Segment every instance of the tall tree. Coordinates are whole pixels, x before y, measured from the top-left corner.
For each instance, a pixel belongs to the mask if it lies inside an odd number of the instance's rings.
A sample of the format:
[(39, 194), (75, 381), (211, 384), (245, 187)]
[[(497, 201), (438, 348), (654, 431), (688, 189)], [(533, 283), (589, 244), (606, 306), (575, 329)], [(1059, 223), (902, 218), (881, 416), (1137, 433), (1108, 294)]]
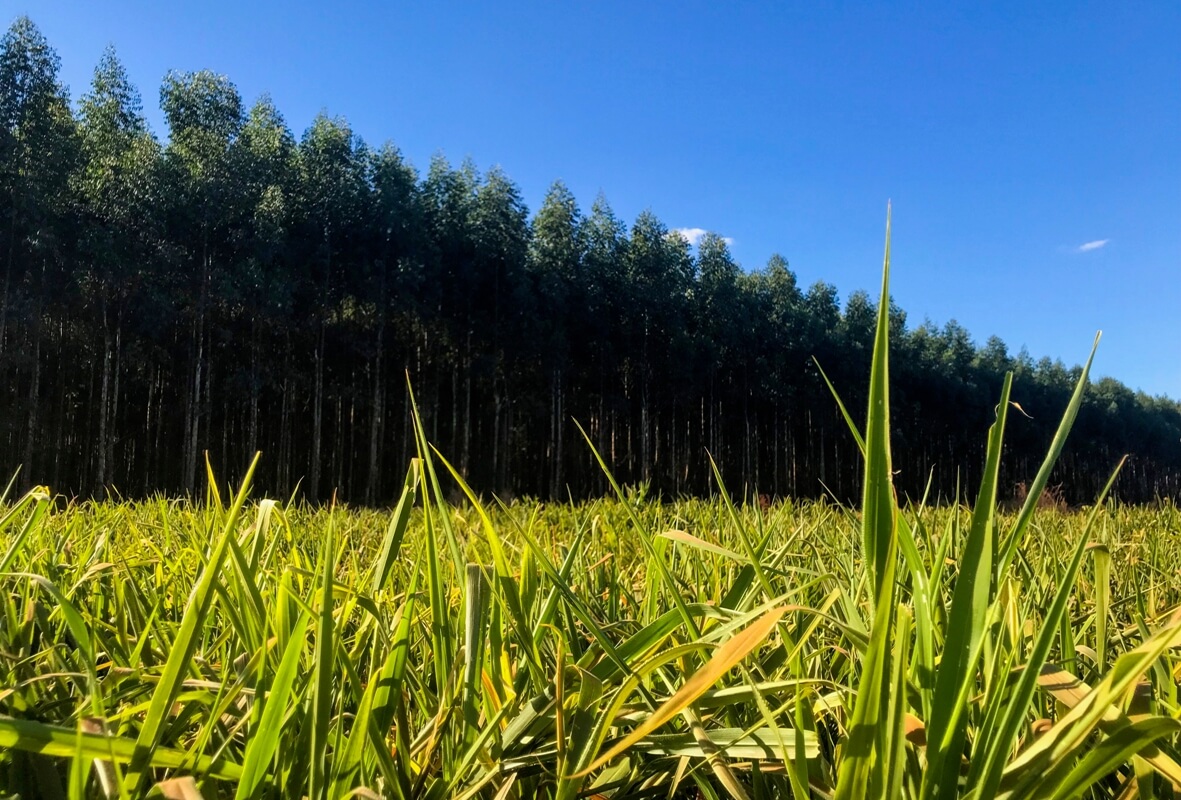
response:
[[(344, 298), (354, 296), (363, 273), (362, 224), (369, 203), (367, 175), (368, 151), (345, 120), (320, 114), (304, 135), (299, 147), (307, 220), (307, 242), (312, 255), (305, 295), (305, 311), (309, 316), (310, 329), (314, 331), (311, 450), (307, 491), (311, 497), (318, 498), (322, 490), (326, 351), (330, 327), (341, 327), (354, 321), (351, 312), (340, 304)], [(341, 441), (337, 434), (333, 462), (338, 469), (342, 466)], [(342, 411), (341, 398), (336, 397), (338, 415)]]
[(563, 469), (568, 383), (573, 350), (572, 342), (584, 336), (588, 301), (583, 261), (585, 257), (586, 247), (582, 216), (574, 196), (562, 182), (558, 181), (551, 186), (533, 222), (528, 265), (534, 277), (538, 298), (545, 311), (536, 321), (542, 369), (548, 382), (549, 413), (548, 438), (546, 449), (546, 468), (549, 473), (548, 487), (551, 494), (558, 495), (563, 485)]
[[(13, 416), (24, 418), (23, 462), (35, 469), (34, 454), (39, 435), (43, 357), (43, 313), (54, 289), (60, 285), (71, 233), (69, 179), (78, 164), (76, 128), (65, 90), (58, 80), (59, 59), (39, 30), (27, 17), (18, 18), (0, 41), (0, 217), (4, 220), (2, 260), (4, 273), (0, 299), (0, 354), (10, 380), (27, 386), (22, 409)], [(14, 334), (10, 329), (14, 312), (19, 316), (20, 332)]]
[[(524, 271), (529, 238), (528, 213), (517, 188), (498, 167), (487, 173), (476, 195), (472, 219), (474, 239), (474, 271), (472, 284), (467, 287), (473, 298), (471, 317), (467, 320), (473, 329), (483, 331), (478, 362), (475, 366), (484, 382), (491, 387), (492, 416), (489, 437), (492, 447), (490, 466), (492, 481), (502, 482), (508, 474), (508, 458), (516, 399), (514, 389), (515, 369), (529, 349), (524, 336), (533, 314), (531, 289)], [(471, 470), (471, 426), (467, 424), (461, 452), (461, 463)], [(470, 387), (466, 396), (467, 416), (472, 415)]]
[[(403, 343), (403, 370), (411, 370), (410, 352), (421, 332), (418, 320), (423, 310), (421, 293), (424, 282), (422, 263), (425, 244), (422, 240), (423, 216), (416, 172), (405, 160), (397, 148), (388, 143), (374, 153), (370, 166), (373, 195), (373, 252), (366, 295), (372, 303), (373, 346), (369, 355), (371, 388), (368, 464), (365, 491), (366, 502), (374, 503), (383, 497), (382, 469), (383, 449), (389, 438), (386, 430), (387, 408), (387, 353), (390, 347), (388, 330), (392, 325)], [(409, 409), (404, 409), (403, 417), (408, 421)]]
[(76, 174), (75, 190), (85, 212), (80, 269), (76, 271), (84, 297), (98, 316), (102, 337), (100, 364), (95, 484), (101, 487), (111, 478), (122, 374), (124, 327), (130, 303), (142, 289), (145, 270), (154, 258), (157, 232), (154, 225), (160, 147), (146, 127), (139, 95), (112, 48), (106, 49), (96, 69), (90, 92), (82, 97), (79, 109), (83, 167)]
[(249, 400), (245, 430), (248, 453), (259, 450), (263, 435), (262, 402), (268, 390), (277, 392), (281, 400), (271, 438), (279, 443), (274, 455), (285, 483), (289, 478), (289, 464), (293, 457), (293, 424), (294, 406), (292, 322), (294, 295), (299, 280), (292, 264), (297, 257), (292, 248), (293, 231), (300, 218), (302, 200), (297, 145), (285, 121), (268, 96), (261, 97), (251, 108), (230, 153), (234, 168), (242, 181), (243, 206), (235, 237), (240, 243), (233, 275), (233, 290), (243, 301), (235, 305), (236, 317), (232, 324), (238, 341), (247, 341), (248, 359), (230, 385)]
[(203, 423), (211, 417), (212, 380), (210, 355), (215, 296), (232, 256), (228, 233), (233, 215), (240, 210), (241, 176), (233, 169), (232, 148), (242, 125), (241, 99), (235, 86), (224, 76), (207, 71), (188, 73), (169, 72), (160, 91), (161, 103), (170, 132), (166, 156), (166, 190), (169, 197), (170, 235), (177, 244), (182, 265), (177, 287), (190, 322), (185, 361), (191, 366), (184, 382), (186, 394), (181, 485), (190, 492), (196, 489), (197, 468), (203, 443), (211, 441)]

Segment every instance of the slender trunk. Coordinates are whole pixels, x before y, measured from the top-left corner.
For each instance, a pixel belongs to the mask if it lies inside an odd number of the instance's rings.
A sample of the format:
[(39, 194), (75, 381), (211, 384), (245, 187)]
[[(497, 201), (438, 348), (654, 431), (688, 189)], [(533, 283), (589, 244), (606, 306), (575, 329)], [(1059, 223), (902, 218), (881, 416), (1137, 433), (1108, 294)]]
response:
[(258, 325), (256, 317), (251, 319), (251, 353), (250, 376), (250, 404), (248, 426), (248, 450), (251, 457), (258, 451), (258, 436), (260, 391)]
[(189, 403), (190, 407), (189, 414), (191, 422), (187, 447), (188, 457), (184, 482), (186, 491), (192, 494), (196, 489), (196, 478), (198, 455), (203, 377), (204, 343), (203, 319), (198, 324), (196, 357)]
[(365, 494), (366, 502), (372, 505), (376, 503), (380, 479), (379, 471), (380, 447), (383, 425), (383, 360), (385, 317), (384, 306), (380, 311), (373, 371), (372, 404), (370, 419), (369, 445), (367, 482)]
[(151, 444), (153, 420), (153, 403), (156, 380), (156, 368), (154, 368), (148, 384), (147, 399), (145, 409), (145, 433), (144, 466), (142, 490), (145, 495), (150, 491), (151, 455), (153, 451)]
[(99, 420), (97, 466), (95, 480), (96, 487), (100, 492), (107, 482), (108, 432), (108, 417), (112, 359), (112, 345), (104, 286), (101, 290), (104, 296), (101, 301), (103, 334), (102, 372), (99, 408)]
[(494, 377), (493, 382), (493, 418), (492, 441), (492, 460), (491, 481), (495, 491), (502, 491), (503, 487), (498, 485), (500, 473), (499, 465), (500, 451), (500, 430), (502, 410), (502, 399), (499, 382)]
[(291, 463), (294, 457), (291, 439), (291, 411), (292, 403), (291, 398), (292, 348), (289, 332), (284, 338), (284, 359), (282, 393), (280, 403), (279, 442), (278, 454), (279, 484), (283, 491), (288, 493), (292, 490), (291, 481)]
[(289, 466), (292, 455), (290, 451), (290, 446), (288, 429), (289, 423), (289, 379), (286, 375), (286, 366), (285, 375), (282, 386), (282, 392), (280, 402), (280, 414), (278, 460), (278, 481), (281, 488), (286, 492), (290, 490), (290, 477)]
[(184, 481), (185, 490), (190, 494), (195, 493), (202, 403), (202, 389), (204, 376), (205, 338), (207, 296), (210, 279), (210, 257), (208, 247), (208, 233), (204, 232), (202, 245), (203, 249), (201, 263), (203, 273), (195, 331), (196, 351), (192, 382), (186, 415), (189, 425), (186, 446), (186, 457)]
[(335, 497), (337, 492), (343, 488), (343, 475), (344, 443), (342, 413), (343, 415), (343, 400), (337, 391), (336, 402), (335, 431), (333, 444), (331, 469), (332, 477), (331, 496)]
[(321, 469), (321, 463), (323, 398), (323, 362), (325, 347), (325, 323), (321, 321), (314, 366), (314, 384), (311, 456), (309, 483), (307, 490), (308, 496), (313, 500), (318, 499)]
[(39, 424), (38, 412), (40, 399), (41, 365), (40, 355), (41, 347), (40, 315), (39, 310), (33, 322), (33, 331), (34, 337), (32, 358), (33, 364), (33, 370), (28, 395), (28, 425), (23, 462), (30, 475), (36, 474), (33, 462), (33, 455), (35, 451), (37, 428)]
[(641, 430), (640, 434), (641, 440), (641, 473), (645, 481), (650, 480), (651, 476), (650, 446), (649, 433), (649, 379), (646, 369), (643, 379), (641, 398)]
[(555, 384), (556, 388), (555, 431), (554, 473), (553, 488), (553, 494), (556, 499), (563, 483), (563, 470), (564, 420), (565, 414), (563, 376), (561, 370), (557, 370)]
[(464, 373), (464, 403), (463, 432), (461, 456), (461, 472), (465, 475), (470, 474), (470, 449), (472, 430), (471, 410), (472, 388), (472, 365), (471, 348), (472, 333), (469, 329), (467, 337), (466, 353)]
[(107, 458), (108, 467), (112, 474), (110, 479), (115, 482), (115, 444), (119, 439), (119, 409), (121, 376), (122, 334), (122, 309), (120, 308), (117, 317), (115, 334), (114, 351), (113, 386), (112, 390), (110, 420), (110, 434), (107, 440), (108, 451)]
[[(66, 399), (67, 390), (65, 378), (59, 375), (57, 382), (57, 411), (54, 441), (54, 456), (51, 486), (61, 486), (63, 482), (62, 469), (62, 464), (65, 448), (65, 431), (71, 427), (71, 421), (67, 412)], [(59, 336), (57, 343), (56, 364), (65, 364), (65, 356), (63, 342), (64, 337)]]
[(6, 333), (10, 294), (11, 280), (15, 258), (16, 224), (16, 205), (14, 192), (12, 199), (12, 211), (10, 215), (9, 226), (8, 247), (3, 288), (3, 296), (0, 302), (0, 355), (5, 352)]

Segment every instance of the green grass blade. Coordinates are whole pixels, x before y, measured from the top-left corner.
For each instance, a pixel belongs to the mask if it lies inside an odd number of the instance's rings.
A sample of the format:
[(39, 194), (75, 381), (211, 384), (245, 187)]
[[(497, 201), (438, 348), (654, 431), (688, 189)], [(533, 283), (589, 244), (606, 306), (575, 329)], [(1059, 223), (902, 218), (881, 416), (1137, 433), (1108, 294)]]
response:
[(867, 562), (875, 608), (870, 642), (862, 662), (860, 680), (839, 770), (835, 799), (844, 800), (867, 796), (881, 796), (886, 789), (889, 766), (884, 748), (889, 736), (888, 698), (890, 687), (895, 580), (897, 555), (896, 502), (893, 489), (890, 447), (889, 382), (889, 313), (890, 217), (888, 211), (881, 295), (879, 303), (869, 389), (862, 511), (863, 558)]
[(283, 731), (283, 721), (292, 697), (304, 648), (307, 628), (310, 623), (310, 615), (305, 612), (300, 615), (291, 632), (267, 696), (260, 720), (247, 745), (242, 765), (242, 773), (235, 795), (236, 800), (246, 800), (256, 795), (266, 775), (267, 768), (279, 747)]
[(1075, 587), (1074, 581), (1086, 551), (1090, 530), (1103, 507), (1104, 502), (1123, 465), (1121, 460), (1093, 507), (1056, 592), (1054, 599), (1043, 620), (1043, 625), (1036, 638), (1018, 681), (1009, 698), (1004, 716), (995, 731), (984, 730), (981, 734), (981, 740), (974, 749), (968, 785), (978, 789), (978, 797), (992, 797), (999, 787), (1008, 756), (1015, 740), (1025, 721), (1026, 714), (1038, 684), (1038, 677), (1049, 656), (1060, 620), (1066, 613), (1070, 596)]
[(1082, 403), (1082, 399), (1089, 380), (1089, 374), (1102, 333), (1096, 335), (1090, 354), (1085, 364), (1046, 456), (1028, 491), (1026, 498), (1016, 520), (1003, 542), (997, 566), (997, 577), (1003, 576), (1007, 571), (1036, 509), (1039, 500), (1061, 453)]
[(1047, 781), (1048, 786), (1053, 786), (1053, 793), (1038, 791), (1031, 793), (1030, 797), (1049, 796), (1050, 800), (1066, 800), (1082, 796), (1084, 791), (1141, 751), (1154, 745), (1156, 741), (1181, 731), (1181, 722), (1165, 717), (1152, 717), (1133, 722), (1105, 739), (1088, 752), (1061, 782)]
[(206, 619), (214, 593), (214, 583), (218, 580), (230, 539), (234, 534), (238, 517), (245, 502), (259, 459), (256, 454), (233, 502), (226, 515), (223, 529), (188, 599), (178, 632), (171, 644), (171, 649), (159, 682), (153, 692), (149, 707), (139, 731), (133, 756), (130, 760), (125, 784), (130, 792), (135, 793), (141, 788), (145, 770), (153, 763), (153, 754), (158, 747), (166, 719), (180, 692), (198, 642), (199, 629)]
[(0, 560), (0, 572), (8, 571), (22, 547), (41, 522), (49, 506), (50, 496), (47, 487), (36, 487), (24, 495), (21, 500), (5, 513), (0, 519), (0, 535), (31, 505), (33, 509), (18, 532), (12, 539), (4, 555)]
[(949, 800), (955, 796), (959, 779), (961, 754), (967, 737), (969, 697), (977, 680), (977, 666), (984, 640), (990, 604), (995, 555), (995, 514), (1000, 463), (1012, 378), (1010, 374), (1005, 377), (995, 423), (990, 429), (984, 474), (964, 549), (959, 558), (959, 569), (954, 588), (944, 648), (937, 672), (931, 718), (927, 722), (927, 768), (923, 776), (922, 797)]
[[(121, 764), (129, 764), (141, 757), (141, 748), (135, 740), (123, 737), (105, 736), (33, 721), (0, 716), (0, 748), (12, 749), (64, 758), (76, 757), (80, 752), (84, 758), (103, 760)], [(223, 759), (214, 759), (204, 755), (196, 755), (170, 748), (157, 746), (153, 751), (147, 766), (165, 769), (189, 770), (207, 776), (224, 780), (235, 781), (241, 777), (241, 767)]]
[(309, 783), (308, 794), (310, 798), (328, 797), (329, 754), (329, 739), (334, 693), (336, 643), (334, 617), (334, 579), (336, 563), (335, 509), (330, 510), (325, 539), (321, 546), (321, 571), (319, 577), (313, 675), (309, 700), (311, 711), (311, 728), (309, 762)]
[(408, 526), (411, 514), (415, 505), (421, 480), (421, 462), (417, 459), (413, 459), (404, 482), (404, 487), (398, 503), (394, 511), (382, 543), (382, 548), (374, 572), (371, 588), (371, 592), (376, 595), (383, 589), (387, 582), (394, 564), (398, 558), (401, 544)]

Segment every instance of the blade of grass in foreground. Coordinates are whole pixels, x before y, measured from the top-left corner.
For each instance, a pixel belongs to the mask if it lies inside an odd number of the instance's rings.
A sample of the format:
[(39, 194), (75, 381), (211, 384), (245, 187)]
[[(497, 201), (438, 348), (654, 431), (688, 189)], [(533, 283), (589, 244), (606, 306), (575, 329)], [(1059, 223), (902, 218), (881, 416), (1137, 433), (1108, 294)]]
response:
[(382, 543), (382, 549), (376, 565), (371, 586), (371, 593), (375, 595), (379, 593), (387, 581), (393, 566), (399, 555), (400, 546), (403, 539), (416, 501), (421, 480), (421, 461), (413, 458), (404, 483), (404, 488), (394, 512)]
[(1025, 531), (1031, 521), (1041, 495), (1047, 484), (1054, 466), (1063, 449), (1082, 402), (1083, 395), (1089, 379), (1089, 373), (1101, 336), (1101, 332), (1096, 334), (1091, 352), (1084, 366), (1067, 407), (1044, 460), (1030, 487), (1017, 519), (1000, 548), (996, 572), (998, 580), (1005, 575), (1013, 559)]
[(571, 777), (582, 777), (609, 762), (678, 714), (707, 691), (747, 655), (766, 640), (788, 607), (773, 608), (721, 646), (709, 661), (686, 681), (679, 690), (627, 736), (618, 742), (606, 753), (601, 755), (587, 767)]
[[(13, 749), (65, 758), (81, 756), (87, 758), (130, 764), (141, 752), (138, 743), (132, 739), (84, 732), (34, 721), (0, 716), (0, 748)], [(205, 755), (196, 755), (165, 747), (157, 747), (152, 754), (152, 765), (163, 768), (189, 769), (210, 777), (236, 781), (242, 774), (242, 767), (222, 759), (214, 759)]]
[(981, 654), (987, 625), (995, 552), (995, 513), (1001, 453), (1012, 381), (1010, 372), (1005, 378), (995, 420), (990, 430), (984, 473), (963, 552), (960, 557), (944, 648), (937, 672), (932, 715), (927, 722), (927, 768), (924, 772), (921, 797), (949, 800), (956, 795), (960, 770), (960, 758), (968, 733), (970, 696), (976, 684), (977, 663)]
[(1012, 745), (1025, 722), (1026, 714), (1038, 684), (1038, 678), (1051, 650), (1059, 623), (1066, 613), (1070, 596), (1074, 589), (1075, 580), (1086, 550), (1090, 531), (1126, 459), (1123, 459), (1115, 469), (1093, 507), (1052, 603), (1044, 618), (1042, 627), (1034, 643), (1016, 686), (1007, 700), (1007, 710), (997, 729), (978, 732), (980, 740), (976, 747), (968, 784), (977, 789), (977, 796), (981, 798), (994, 796), (1000, 784), (1006, 759), (1011, 751)]
[(214, 594), (214, 588), (241, 510), (244, 505), (260, 456), (256, 454), (235, 498), (226, 515), (223, 529), (197, 582), (190, 595), (161, 678), (154, 691), (136, 742), (125, 783), (128, 791), (134, 794), (140, 790), (145, 770), (155, 763), (153, 756), (160, 743), (165, 721), (181, 689), (199, 639), (199, 629), (207, 617)]
[(335, 515), (337, 509), (331, 508), (329, 514), (326, 537), (322, 544), (318, 615), (316, 627), (315, 658), (311, 693), (311, 740), (309, 780), (309, 797), (314, 798), (328, 795), (328, 743), (331, 723), (335, 658), (335, 637), (333, 592), (336, 557)]
[(891, 635), (894, 619), (894, 584), (897, 544), (895, 528), (897, 510), (893, 491), (890, 446), (889, 383), (889, 306), (890, 216), (888, 208), (881, 297), (879, 303), (870, 381), (868, 414), (865, 441), (865, 464), (862, 515), (863, 554), (872, 577), (875, 611), (869, 646), (865, 654), (848, 736), (839, 767), (835, 800), (850, 800), (866, 796), (883, 797), (889, 772), (888, 745), (891, 729), (888, 711), (889, 705), (892, 648)]
[(17, 504), (0, 517), (0, 534), (13, 523), (28, 506), (33, 505), (33, 510), (11, 542), (0, 562), (0, 572), (7, 571), (26, 540), (37, 527), (45, 514), (50, 502), (50, 494), (47, 487), (39, 486), (26, 493)]
[(266, 701), (258, 727), (253, 732), (247, 745), (242, 767), (242, 774), (235, 796), (237, 800), (242, 800), (254, 796), (266, 773), (266, 769), (279, 746), (283, 720), (297, 675), (301, 657), (305, 643), (305, 633), (311, 617), (304, 611), (292, 631)]

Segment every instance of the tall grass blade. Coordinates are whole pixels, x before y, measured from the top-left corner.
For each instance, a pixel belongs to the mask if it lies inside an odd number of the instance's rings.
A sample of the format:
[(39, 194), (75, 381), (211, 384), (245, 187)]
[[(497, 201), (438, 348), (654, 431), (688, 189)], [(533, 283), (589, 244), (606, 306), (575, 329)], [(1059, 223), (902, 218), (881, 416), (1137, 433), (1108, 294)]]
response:
[(835, 800), (848, 800), (869, 795), (883, 796), (890, 767), (886, 748), (890, 732), (889, 705), (897, 543), (896, 526), (896, 502), (893, 489), (890, 447), (889, 380), (889, 323), (890, 215), (888, 209), (881, 295), (879, 303), (871, 370), (866, 431), (862, 524), (863, 557), (867, 563), (875, 614), (869, 644), (861, 665), (861, 675), (850, 721), (849, 734), (841, 754)]
[(163, 672), (155, 689), (136, 741), (134, 754), (130, 761), (125, 783), (128, 791), (134, 794), (140, 790), (146, 769), (154, 763), (153, 756), (160, 743), (165, 721), (180, 691), (198, 642), (199, 629), (208, 614), (223, 562), (241, 510), (244, 505), (260, 456), (256, 454), (234, 500), (225, 516), (224, 526), (190, 595)]
[(931, 718), (927, 722), (927, 768), (923, 776), (922, 797), (949, 800), (956, 795), (960, 771), (960, 758), (968, 733), (970, 696), (977, 684), (977, 664), (982, 651), (989, 612), (996, 551), (995, 515), (1001, 454), (1012, 380), (1011, 373), (1005, 376), (995, 421), (990, 430), (984, 473), (964, 548), (958, 560), (959, 564), (942, 656), (937, 671)]

